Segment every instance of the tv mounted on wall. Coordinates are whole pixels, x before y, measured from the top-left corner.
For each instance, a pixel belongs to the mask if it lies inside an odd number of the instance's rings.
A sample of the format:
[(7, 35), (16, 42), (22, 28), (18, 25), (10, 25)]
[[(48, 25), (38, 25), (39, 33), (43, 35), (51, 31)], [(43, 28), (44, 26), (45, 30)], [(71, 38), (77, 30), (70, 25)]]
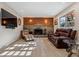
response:
[(13, 28), (17, 27), (17, 17), (15, 16), (9, 12), (3, 9), (1, 9), (1, 16), (2, 14), (1, 19), (2, 17), (1, 25), (6, 27), (7, 28)]

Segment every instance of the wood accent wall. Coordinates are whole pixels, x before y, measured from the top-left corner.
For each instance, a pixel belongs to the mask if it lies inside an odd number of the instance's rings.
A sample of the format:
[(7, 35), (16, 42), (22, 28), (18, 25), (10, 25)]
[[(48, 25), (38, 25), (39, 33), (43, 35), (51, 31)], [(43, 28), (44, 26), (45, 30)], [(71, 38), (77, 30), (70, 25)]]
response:
[(25, 26), (26, 25), (30, 25), (41, 24), (45, 26), (53, 26), (53, 18), (49, 18), (41, 17), (30, 17), (32, 18), (28, 17), (24, 17), (24, 22), (23, 20)]

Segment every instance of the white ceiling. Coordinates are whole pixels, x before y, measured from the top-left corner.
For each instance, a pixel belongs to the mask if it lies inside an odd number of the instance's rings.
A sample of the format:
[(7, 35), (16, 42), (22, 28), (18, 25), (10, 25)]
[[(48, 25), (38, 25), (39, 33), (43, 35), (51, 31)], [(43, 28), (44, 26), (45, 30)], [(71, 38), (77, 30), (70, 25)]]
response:
[(48, 16), (49, 17), (54, 16), (60, 12), (64, 9), (71, 5), (73, 3), (69, 2), (6, 2), (6, 4), (12, 8), (18, 13), (24, 17), (29, 16), (39, 17)]

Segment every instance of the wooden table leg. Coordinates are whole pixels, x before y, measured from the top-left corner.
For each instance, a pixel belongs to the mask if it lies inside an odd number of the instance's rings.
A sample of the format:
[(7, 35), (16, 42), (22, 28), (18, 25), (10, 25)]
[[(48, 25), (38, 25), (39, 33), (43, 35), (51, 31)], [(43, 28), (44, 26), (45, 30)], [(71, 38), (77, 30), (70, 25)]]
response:
[(68, 57), (71, 57), (73, 53), (71, 51), (68, 55)]

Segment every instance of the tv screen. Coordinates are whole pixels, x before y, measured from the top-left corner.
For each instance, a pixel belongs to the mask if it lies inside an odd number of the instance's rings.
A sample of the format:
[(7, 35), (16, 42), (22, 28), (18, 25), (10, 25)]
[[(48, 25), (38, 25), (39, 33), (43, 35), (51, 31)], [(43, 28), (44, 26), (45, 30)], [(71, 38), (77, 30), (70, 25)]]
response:
[(3, 9), (1, 9), (2, 19), (2, 23), (1, 21), (2, 26), (6, 26), (6, 28), (13, 28), (17, 27), (17, 17), (12, 14), (9, 12)]

